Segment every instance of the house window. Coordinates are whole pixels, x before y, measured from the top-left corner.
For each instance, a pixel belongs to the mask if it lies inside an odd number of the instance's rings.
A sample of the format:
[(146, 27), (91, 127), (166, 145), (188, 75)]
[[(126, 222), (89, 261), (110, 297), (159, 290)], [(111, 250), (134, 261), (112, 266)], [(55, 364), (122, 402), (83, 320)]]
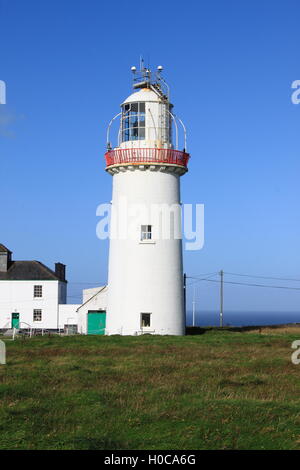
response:
[(34, 298), (41, 298), (43, 295), (43, 291), (42, 287), (44, 286), (40, 285), (34, 285)]
[(33, 312), (33, 321), (42, 321), (42, 310), (40, 309), (34, 309)]
[(152, 238), (152, 226), (150, 225), (142, 225), (141, 228), (141, 240), (151, 240)]
[(141, 313), (141, 328), (150, 327), (151, 325), (151, 313)]

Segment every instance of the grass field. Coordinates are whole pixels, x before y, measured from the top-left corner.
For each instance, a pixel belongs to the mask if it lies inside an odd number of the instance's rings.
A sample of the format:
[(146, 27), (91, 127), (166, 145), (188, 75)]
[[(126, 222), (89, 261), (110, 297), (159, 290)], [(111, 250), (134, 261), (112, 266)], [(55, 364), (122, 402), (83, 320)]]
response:
[(250, 332), (210, 330), (200, 335), (181, 337), (142, 336), (138, 337), (98, 336), (48, 337), (11, 341), (7, 341), (7, 366), (0, 366), (0, 449), (179, 449), (300, 449), (300, 366), (291, 364), (291, 341), (300, 338), (300, 328), (281, 328)]

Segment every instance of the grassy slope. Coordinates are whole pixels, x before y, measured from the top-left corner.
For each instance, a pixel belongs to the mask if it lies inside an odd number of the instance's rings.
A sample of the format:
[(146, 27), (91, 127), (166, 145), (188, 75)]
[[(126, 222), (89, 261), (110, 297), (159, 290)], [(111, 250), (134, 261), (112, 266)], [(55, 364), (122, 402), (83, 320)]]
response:
[(300, 401), (300, 367), (291, 363), (291, 341), (300, 338), (300, 329), (270, 331), (265, 334), (222, 331), (209, 331), (200, 336), (170, 337), (145, 336), (141, 337), (65, 337), (37, 338), (7, 342), (7, 366), (0, 366), (0, 449), (234, 449), (299, 449)]

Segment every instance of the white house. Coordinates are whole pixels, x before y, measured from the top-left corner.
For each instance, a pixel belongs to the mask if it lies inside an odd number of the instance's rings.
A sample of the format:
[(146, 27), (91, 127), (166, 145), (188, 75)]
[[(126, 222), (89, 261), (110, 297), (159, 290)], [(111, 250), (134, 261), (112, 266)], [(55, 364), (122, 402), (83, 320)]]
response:
[(39, 261), (16, 261), (12, 260), (12, 252), (0, 243), (0, 329), (3, 330), (13, 328), (26, 329), (30, 328), (37, 329), (57, 330), (66, 328), (70, 325), (77, 325), (77, 318), (76, 310), (79, 305), (66, 305), (67, 287), (67, 282), (65, 276), (65, 265), (58, 263), (55, 264), (55, 272)]

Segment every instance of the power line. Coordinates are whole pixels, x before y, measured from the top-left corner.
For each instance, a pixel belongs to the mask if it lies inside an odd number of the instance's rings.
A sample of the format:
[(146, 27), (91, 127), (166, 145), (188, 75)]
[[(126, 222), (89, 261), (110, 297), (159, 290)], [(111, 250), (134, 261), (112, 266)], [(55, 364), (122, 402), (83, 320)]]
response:
[(98, 281), (96, 282), (76, 282), (68, 281), (69, 286), (70, 284), (75, 285), (94, 285), (98, 286), (101, 285), (105, 285), (108, 283)]
[(206, 273), (193, 276), (186, 276), (187, 278), (194, 279), (198, 279), (202, 280), (202, 277), (205, 276), (210, 276), (218, 274), (218, 272), (212, 272), (210, 273)]
[(197, 279), (193, 282), (191, 282), (187, 285), (189, 286), (193, 285), (199, 282), (208, 280), (212, 277), (217, 275), (219, 273), (217, 272), (215, 273), (211, 273), (211, 275), (207, 277), (203, 278), (199, 278), (190, 276), (186, 276), (186, 278), (191, 279)]
[[(300, 290), (300, 288), (288, 286), (269, 285), (253, 283), (245, 283), (234, 281), (223, 281), (224, 283), (236, 285), (242, 285), (254, 287), (276, 288), (281, 289), (296, 290)], [(277, 277), (257, 276), (244, 274), (234, 273), (227, 272), (223, 271), (224, 274), (235, 275), (237, 276), (248, 277), (266, 279), (293, 281), (300, 281), (300, 279), (284, 278)], [(217, 272), (215, 273), (211, 273), (211, 275), (207, 277), (199, 278), (195, 276), (186, 276), (190, 279), (195, 279), (195, 282), (188, 283), (188, 285), (192, 285), (195, 283), (202, 281), (206, 281), (219, 283), (221, 281), (210, 279), (210, 278), (221, 273)]]
[(256, 278), (267, 279), (278, 280), (291, 281), (295, 281), (300, 282), (300, 279), (290, 278), (273, 277), (263, 276), (252, 275), (236, 273), (226, 272), (223, 273), (236, 276), (247, 277)]
[[(300, 288), (291, 287), (285, 286), (281, 286), (269, 285), (259, 284), (245, 283), (230, 281), (223, 281), (224, 283), (238, 285), (242, 285), (256, 287), (262, 287), (269, 288), (295, 290), (300, 291)], [(203, 279), (204, 281), (213, 282), (219, 283), (220, 281), (219, 280), (207, 279)]]
[[(203, 281), (212, 282), (216, 283), (220, 285), (220, 311), (219, 315), (220, 319), (220, 327), (224, 326), (223, 325), (223, 300), (224, 290), (223, 285), (226, 284), (254, 287), (264, 288), (268, 288), (286, 290), (295, 290), (300, 291), (300, 287), (282, 286), (265, 284), (253, 283), (242, 282), (230, 281), (224, 281), (224, 271), (222, 270), (217, 273), (213, 273), (207, 277), (199, 278), (192, 276), (186, 276), (190, 279), (196, 279), (195, 281), (190, 283), (189, 285), (193, 285), (196, 283)], [(297, 279), (283, 278), (272, 277), (262, 276), (254, 276), (243, 274), (225, 272), (225, 274), (235, 275), (239, 276), (266, 279), (286, 280), (293, 281)], [(195, 306), (198, 300), (195, 295), (195, 287), (194, 285), (193, 294), (193, 303), (192, 301), (193, 309), (193, 327), (195, 324)], [(217, 275), (221, 275), (219, 280), (210, 278)]]

